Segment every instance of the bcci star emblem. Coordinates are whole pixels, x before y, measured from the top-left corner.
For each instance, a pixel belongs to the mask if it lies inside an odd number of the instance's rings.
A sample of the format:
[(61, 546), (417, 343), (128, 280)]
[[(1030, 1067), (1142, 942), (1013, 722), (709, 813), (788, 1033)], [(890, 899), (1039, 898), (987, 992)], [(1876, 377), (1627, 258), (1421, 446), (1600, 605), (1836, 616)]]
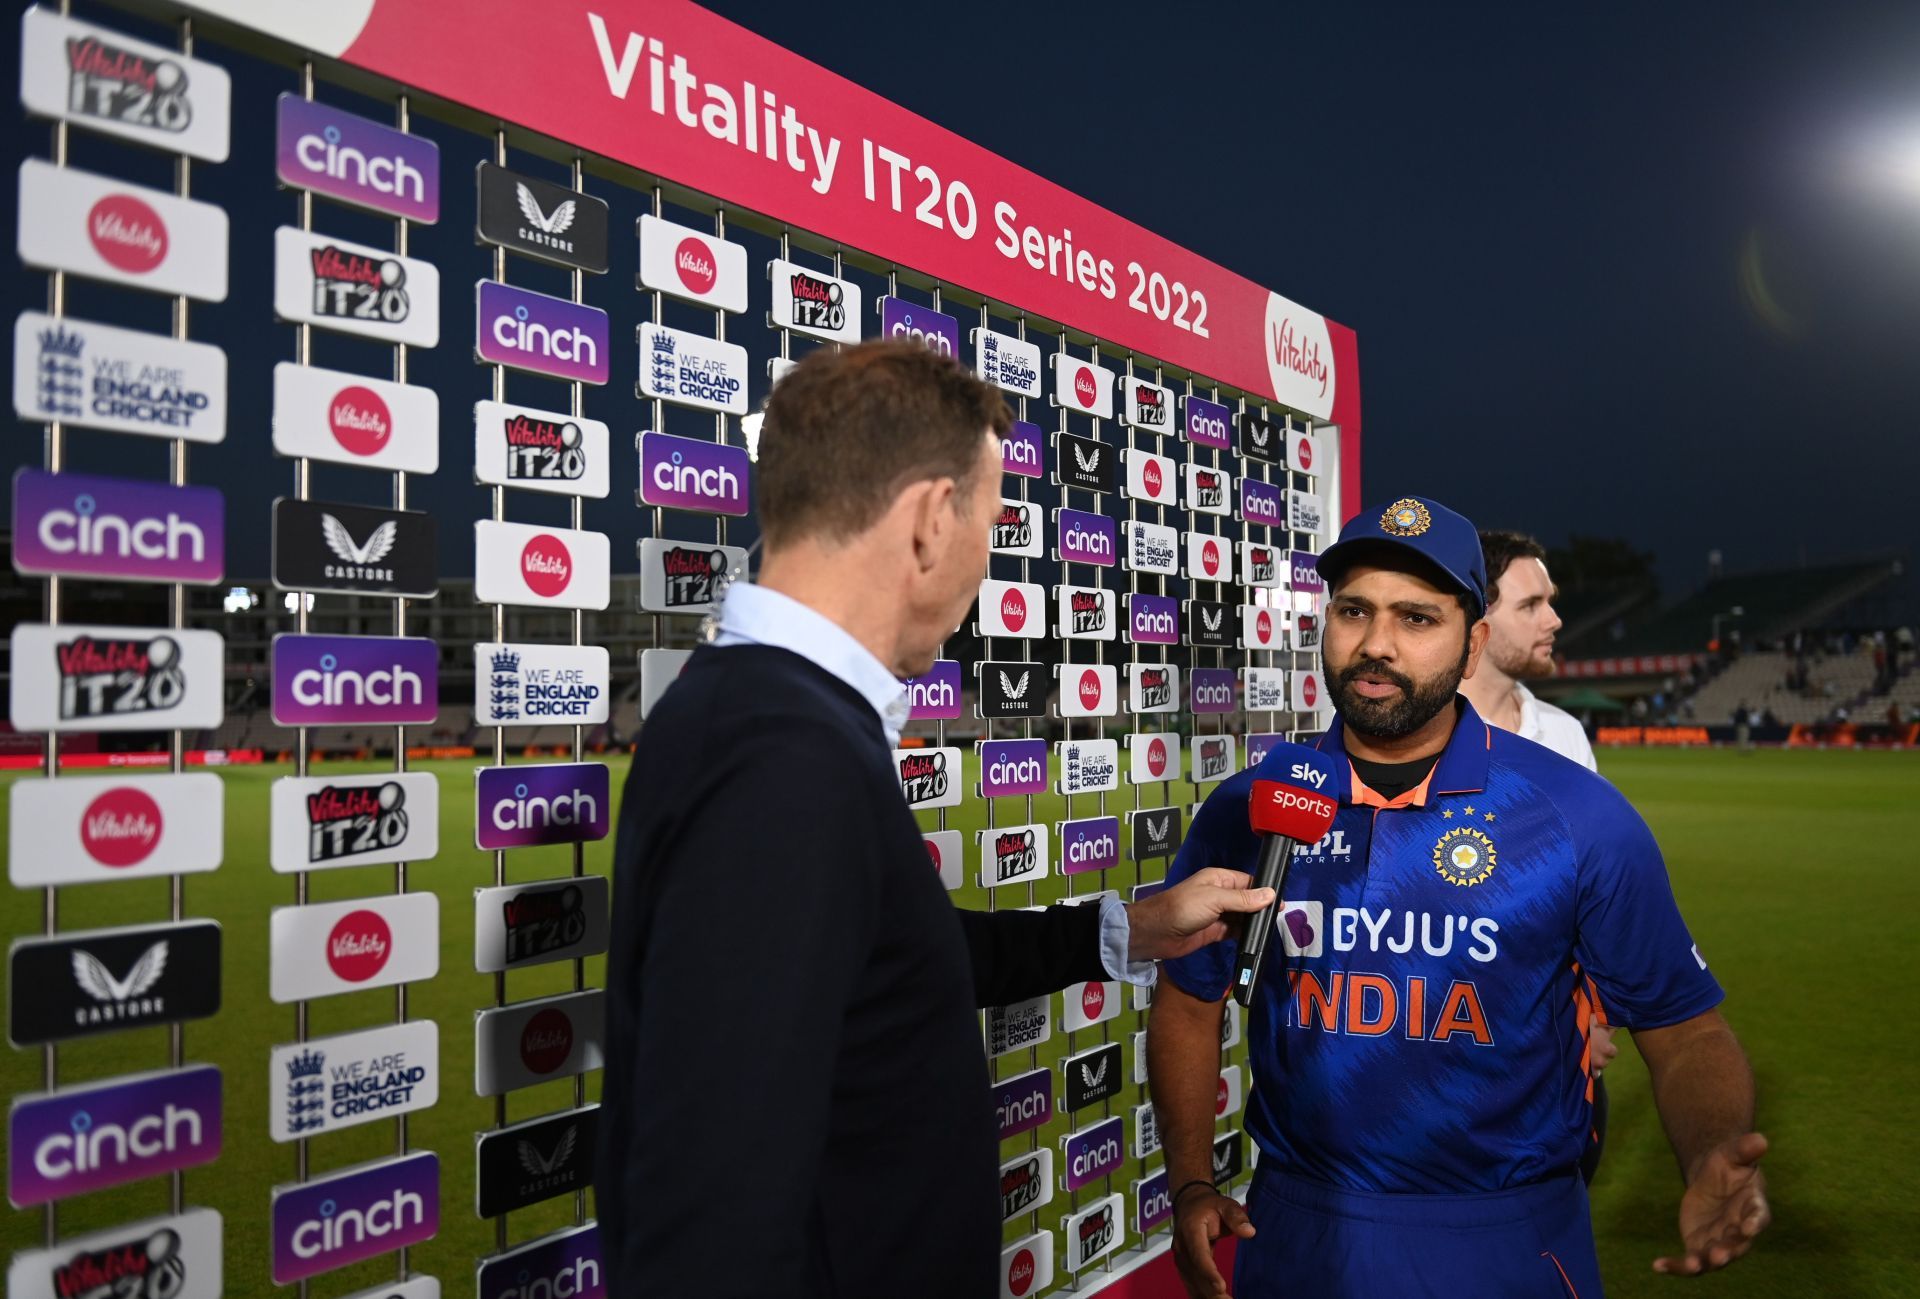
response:
[(1433, 851), (1433, 862), (1440, 876), (1457, 886), (1472, 886), (1484, 881), (1491, 875), (1497, 863), (1497, 854), (1492, 840), (1479, 830), (1462, 827), (1448, 832), (1437, 841)]
[(1403, 498), (1387, 508), (1380, 521), (1382, 532), (1398, 536), (1415, 536), (1423, 534), (1432, 526), (1432, 516), (1427, 506), (1414, 498)]

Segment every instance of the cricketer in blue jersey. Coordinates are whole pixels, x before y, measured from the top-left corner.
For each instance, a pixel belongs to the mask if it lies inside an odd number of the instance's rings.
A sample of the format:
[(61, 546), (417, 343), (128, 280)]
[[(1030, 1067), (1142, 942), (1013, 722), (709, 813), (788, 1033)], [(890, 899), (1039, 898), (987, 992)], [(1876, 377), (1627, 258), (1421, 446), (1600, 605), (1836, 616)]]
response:
[[(1167, 963), (1149, 1026), (1149, 1074), (1174, 1197), (1176, 1261), (1193, 1296), (1226, 1295), (1210, 1243), (1229, 1231), (1240, 1236), (1233, 1290), (1243, 1298), (1601, 1295), (1580, 1159), (1589, 1133), (1591, 1100), (1583, 1003), (1590, 979), (1615, 1022), (1633, 1032), (1686, 1183), (1679, 1214), (1684, 1251), (1653, 1266), (1684, 1275), (1724, 1266), (1745, 1252), (1768, 1220), (1749, 1064), (1717, 1009), (1723, 994), (1679, 916), (1658, 846), (1637, 812), (1603, 779), (1539, 745), (1485, 723), (1457, 691), (1486, 642), (1484, 565), (1473, 525), (1434, 501), (1409, 497), (1358, 515), (1319, 562), (1330, 588), (1322, 645), (1324, 677), (1339, 716), (1316, 746), (1334, 758), (1337, 819), (1323, 840), (1296, 849), (1283, 889), (1282, 944), (1269, 950), (1247, 1026), (1255, 1085), (1245, 1123), (1261, 1154), (1245, 1209), (1209, 1185), (1219, 1029), (1235, 953), (1229, 940)], [(1218, 786), (1197, 815), (1169, 875), (1176, 881), (1210, 865), (1252, 870), (1258, 850), (1246, 810), (1253, 774), (1246, 770)]]

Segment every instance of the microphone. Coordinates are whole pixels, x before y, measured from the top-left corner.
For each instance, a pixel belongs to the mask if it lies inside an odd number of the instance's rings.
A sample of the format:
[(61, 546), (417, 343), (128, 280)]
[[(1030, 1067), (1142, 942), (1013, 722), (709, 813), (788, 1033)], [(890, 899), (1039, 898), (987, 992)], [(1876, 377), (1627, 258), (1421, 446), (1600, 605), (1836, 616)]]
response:
[(1281, 892), (1295, 845), (1316, 842), (1330, 830), (1339, 806), (1330, 792), (1336, 768), (1326, 754), (1303, 745), (1285, 742), (1274, 745), (1256, 769), (1248, 808), (1251, 827), (1260, 838), (1260, 850), (1252, 887), (1275, 889), (1275, 902), (1249, 916), (1245, 934), (1240, 942), (1232, 994), (1242, 1007), (1250, 1007), (1257, 987), (1259, 972), (1280, 908), (1284, 907)]

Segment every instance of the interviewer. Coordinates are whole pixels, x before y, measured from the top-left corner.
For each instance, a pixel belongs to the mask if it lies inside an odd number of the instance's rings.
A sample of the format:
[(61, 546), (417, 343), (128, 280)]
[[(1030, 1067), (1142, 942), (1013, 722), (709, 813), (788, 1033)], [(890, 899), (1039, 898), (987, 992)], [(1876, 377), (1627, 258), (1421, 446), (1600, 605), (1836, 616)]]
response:
[(995, 390), (918, 344), (879, 342), (809, 356), (774, 389), (761, 435), (757, 492), (764, 553), (758, 585), (736, 585), (727, 596), (715, 645), (700, 649), (642, 727), (618, 822), (598, 1211), (613, 1295), (986, 1297), (995, 1293), (1000, 1231), (997, 1136), (976, 1009), (1040, 995), (1084, 979), (1152, 979), (1152, 960), (1187, 953), (1224, 935), (1222, 915), (1267, 905), (1240, 872), (1209, 871), (1147, 902), (985, 914), (955, 909), (929, 864), (918, 826), (902, 798), (889, 753), (909, 712), (902, 679), (924, 673), (965, 616), (986, 570), (1010, 412)]

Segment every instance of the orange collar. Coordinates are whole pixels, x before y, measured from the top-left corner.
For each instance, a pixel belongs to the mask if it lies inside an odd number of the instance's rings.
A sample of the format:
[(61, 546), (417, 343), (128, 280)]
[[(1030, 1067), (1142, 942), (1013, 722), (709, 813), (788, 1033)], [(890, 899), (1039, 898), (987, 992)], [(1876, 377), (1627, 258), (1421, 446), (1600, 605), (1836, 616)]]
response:
[(1357, 806), (1369, 806), (1378, 809), (1393, 809), (1411, 806), (1422, 807), (1426, 805), (1430, 786), (1439, 764), (1430, 769), (1428, 775), (1416, 786), (1404, 791), (1390, 801), (1366, 784), (1350, 761), (1350, 804)]

